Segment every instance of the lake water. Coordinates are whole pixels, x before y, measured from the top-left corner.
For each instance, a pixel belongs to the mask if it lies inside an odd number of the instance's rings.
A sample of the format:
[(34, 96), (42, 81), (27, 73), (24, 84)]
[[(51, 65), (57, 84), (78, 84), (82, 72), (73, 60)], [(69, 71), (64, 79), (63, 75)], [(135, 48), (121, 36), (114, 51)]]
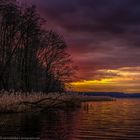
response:
[(73, 111), (59, 111), (46, 113), (28, 114), (0, 114), (0, 139), (5, 137), (22, 138), (26, 138), (28, 139), (32, 137), (32, 139), (51, 140), (140, 140), (140, 100), (131, 99), (133, 100), (120, 99), (120, 100), (108, 102), (92, 102), (84, 103), (80, 109)]

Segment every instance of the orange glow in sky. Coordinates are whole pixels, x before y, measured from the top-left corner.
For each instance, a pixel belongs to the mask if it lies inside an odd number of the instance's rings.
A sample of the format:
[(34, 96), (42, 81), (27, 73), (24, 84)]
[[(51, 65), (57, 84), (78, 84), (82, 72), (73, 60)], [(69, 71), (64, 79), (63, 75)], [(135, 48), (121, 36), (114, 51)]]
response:
[(77, 91), (93, 91), (98, 92), (102, 91), (107, 92), (121, 92), (136, 93), (140, 93), (140, 4), (138, 0), (100, 0), (58, 0), (17, 0), (24, 3), (22, 5), (31, 4), (36, 5), (39, 12), (42, 16), (47, 21), (45, 25), (46, 29), (51, 29), (63, 36), (66, 43), (68, 47), (68, 53), (72, 56), (74, 63), (79, 69), (76, 75), (74, 80), (75, 82), (71, 83), (72, 90)]
[(85, 91), (102, 92), (120, 92), (135, 93), (139, 93), (140, 91), (140, 67), (124, 67), (122, 68), (109, 70), (105, 69), (99, 70), (97, 71), (98, 79), (94, 79), (88, 80), (79, 81), (71, 83), (72, 87), (74, 91)]

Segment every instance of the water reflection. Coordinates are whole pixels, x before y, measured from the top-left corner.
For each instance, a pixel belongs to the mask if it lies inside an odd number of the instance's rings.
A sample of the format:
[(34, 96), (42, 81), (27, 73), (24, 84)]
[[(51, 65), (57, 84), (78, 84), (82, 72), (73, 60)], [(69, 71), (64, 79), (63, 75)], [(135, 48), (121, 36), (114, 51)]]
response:
[(79, 115), (78, 110), (76, 111), (54, 111), (46, 113), (30, 114), (1, 114), (0, 117), (0, 136), (4, 136), (29, 137), (40, 137), (40, 139), (45, 140), (71, 140), (74, 134), (75, 127), (77, 124), (77, 120), (78, 120), (80, 116), (77, 115)]
[(91, 102), (82, 104), (84, 109), (86, 105), (87, 110), (86, 108), (87, 113), (83, 113), (82, 123), (81, 121), (79, 128), (80, 128), (77, 132), (76, 137), (80, 139), (104, 139), (108, 140), (113, 139), (118, 140), (122, 139), (126, 140), (133, 139), (131, 140), (140, 139), (140, 100), (119, 100), (115, 102), (97, 102), (95, 103)]
[(73, 112), (65, 112), (59, 111), (61, 112), (52, 112), (52, 114), (46, 115), (42, 117), (44, 117), (42, 123), (43, 126), (41, 130), (41, 135), (40, 135), (42, 139), (46, 139), (47, 138), (53, 140), (71, 140), (73, 136), (74, 132), (75, 128), (76, 129), (77, 122), (76, 120), (80, 117), (76, 116), (78, 115), (77, 111)]
[(27, 137), (38, 136), (39, 133), (41, 128), (40, 126), (40, 122), (41, 122), (38, 116), (39, 115), (23, 114), (0, 114), (0, 136), (13, 136), (20, 137), (25, 136)]
[(81, 110), (69, 111), (52, 111), (47, 113), (29, 114), (0, 114), (0, 136), (35, 137), (39, 137), (43, 140), (95, 140), (124, 140), (140, 140), (140, 100), (117, 100), (119, 101), (107, 102), (93, 102), (83, 103)]

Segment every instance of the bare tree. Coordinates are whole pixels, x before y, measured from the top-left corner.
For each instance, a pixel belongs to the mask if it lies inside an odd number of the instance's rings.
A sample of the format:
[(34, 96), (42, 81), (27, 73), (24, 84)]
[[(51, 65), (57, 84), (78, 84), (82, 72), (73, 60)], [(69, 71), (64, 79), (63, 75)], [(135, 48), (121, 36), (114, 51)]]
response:
[(56, 88), (57, 86), (55, 85), (59, 85), (60, 89), (55, 89), (58, 90), (64, 90), (65, 88), (64, 83), (70, 81), (70, 77), (73, 73), (73, 70), (72, 63), (70, 55), (66, 53), (66, 50), (67, 46), (63, 38), (64, 37), (59, 36), (56, 32), (51, 31), (47, 31), (45, 35), (45, 40), (46, 42), (45, 47), (41, 48), (38, 54), (38, 57), (40, 62), (40, 64), (41, 62), (45, 69), (46, 85), (46, 92), (50, 92), (51, 90)]
[(0, 89), (10, 90), (9, 89), (28, 91), (43, 91), (47, 93), (49, 92), (64, 91), (65, 89), (65, 84), (71, 81), (71, 77), (74, 69), (72, 64), (71, 57), (66, 51), (67, 46), (62, 36), (61, 36), (54, 31), (48, 31), (44, 30), (42, 25), (45, 21), (37, 14), (35, 6), (27, 7), (23, 8), (18, 5), (14, 0), (3, 1), (1, 0), (0, 3)]

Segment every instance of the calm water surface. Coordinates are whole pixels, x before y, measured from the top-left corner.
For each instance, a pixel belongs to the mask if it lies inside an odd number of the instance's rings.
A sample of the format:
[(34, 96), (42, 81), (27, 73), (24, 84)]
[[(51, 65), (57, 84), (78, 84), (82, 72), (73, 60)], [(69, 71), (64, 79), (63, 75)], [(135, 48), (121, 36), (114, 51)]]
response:
[(119, 100), (111, 102), (93, 102), (83, 103), (81, 109), (73, 111), (61, 111), (45, 113), (33, 114), (10, 114), (3, 115), (5, 114), (0, 114), (0, 136), (29, 137), (38, 137), (42, 140), (140, 140), (140, 100), (128, 100)]

